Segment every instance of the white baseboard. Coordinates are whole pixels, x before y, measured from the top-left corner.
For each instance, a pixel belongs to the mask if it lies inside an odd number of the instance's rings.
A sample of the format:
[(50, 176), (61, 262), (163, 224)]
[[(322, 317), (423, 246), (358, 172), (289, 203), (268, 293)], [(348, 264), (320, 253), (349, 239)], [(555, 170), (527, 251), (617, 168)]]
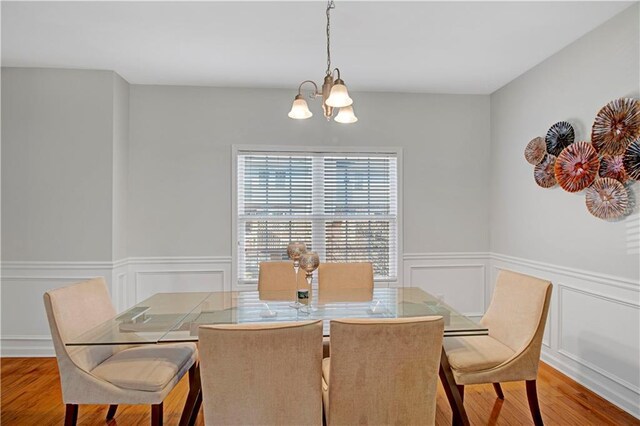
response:
[(3, 335), (2, 340), (1, 349), (2, 357), (54, 357), (55, 353), (50, 335), (43, 336), (25, 335)]
[[(618, 277), (496, 253), (478, 252), (459, 253), (405, 253), (402, 267), (405, 286), (421, 286), (433, 294), (442, 294), (446, 302), (475, 319), (479, 319), (490, 302), (496, 275), (502, 268), (551, 280), (555, 285), (543, 345), (542, 359), (550, 365), (640, 419), (640, 388), (633, 378), (640, 376), (640, 349), (634, 326), (640, 322), (640, 283), (624, 277)], [(130, 258), (115, 262), (2, 262), (3, 317), (2, 356), (54, 356), (42, 303), (42, 293), (48, 289), (95, 276), (106, 276), (116, 306), (122, 311), (154, 291), (210, 291), (237, 288), (231, 284), (231, 256), (207, 257), (158, 257)], [(594, 352), (588, 344), (603, 338), (610, 351)], [(594, 315), (580, 311), (585, 302), (597, 309), (597, 322), (590, 323)], [(635, 364), (629, 361), (635, 355)], [(19, 299), (19, 306), (12, 303)]]
[(565, 362), (562, 358), (555, 355), (550, 351), (543, 347), (541, 355), (541, 360), (598, 395), (614, 404), (635, 417), (640, 419), (640, 405), (638, 399), (629, 398), (628, 394), (616, 390), (613, 386), (604, 384), (599, 380), (595, 380), (589, 375), (585, 375), (582, 368), (571, 365)]

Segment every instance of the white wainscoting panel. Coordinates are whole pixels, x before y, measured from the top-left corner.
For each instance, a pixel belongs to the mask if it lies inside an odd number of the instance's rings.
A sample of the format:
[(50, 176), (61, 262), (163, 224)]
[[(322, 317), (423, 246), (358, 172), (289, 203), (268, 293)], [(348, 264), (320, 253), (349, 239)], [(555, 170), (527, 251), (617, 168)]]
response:
[(150, 297), (156, 293), (189, 292), (199, 292), (224, 291), (224, 271), (218, 270), (182, 271), (171, 270), (173, 271), (139, 271), (135, 272), (135, 286), (136, 302), (139, 302)]
[(623, 277), (617, 277), (556, 265), (493, 253), (490, 283), (492, 288), (499, 270), (510, 270), (550, 280), (554, 285), (542, 352), (542, 360), (633, 415), (640, 419), (640, 283)]
[(100, 276), (104, 277), (109, 286), (114, 265), (110, 262), (3, 262), (1, 283), (2, 299), (1, 313), (2, 317), (1, 344), (1, 356), (53, 356), (54, 352), (43, 302), (43, 295), (48, 290), (65, 286), (73, 283)]
[(228, 291), (232, 290), (231, 281), (231, 257), (174, 257), (172, 258), (130, 258), (128, 263), (129, 269), (129, 278), (128, 307), (138, 303), (156, 293), (165, 292), (191, 292)]
[(405, 254), (404, 259), (404, 286), (418, 287), (437, 297), (442, 297), (443, 301), (466, 315), (477, 319), (483, 315), (486, 309), (488, 301), (486, 273), (489, 262), (488, 253), (426, 253), (422, 254)]
[[(640, 395), (640, 375), (638, 369), (640, 345), (640, 336), (639, 305), (566, 286), (557, 284), (560, 316), (559, 320), (558, 353), (570, 358), (592, 370), (608, 377), (612, 380)], [(610, 328), (614, 324), (618, 325), (614, 328)], [(605, 321), (602, 314), (607, 316)]]
[(128, 259), (124, 259), (114, 263), (113, 267), (112, 276), (111, 296), (115, 307), (118, 312), (125, 310), (128, 306), (127, 293), (128, 295)]

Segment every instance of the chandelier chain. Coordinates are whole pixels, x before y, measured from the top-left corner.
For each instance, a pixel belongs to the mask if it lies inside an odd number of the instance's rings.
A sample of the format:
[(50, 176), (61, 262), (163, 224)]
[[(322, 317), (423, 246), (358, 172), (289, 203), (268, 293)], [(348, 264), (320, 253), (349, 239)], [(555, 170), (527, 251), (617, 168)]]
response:
[(330, 41), (330, 10), (335, 8), (334, 0), (328, 0), (326, 12), (327, 21), (326, 28), (327, 52), (327, 66), (326, 75), (331, 75), (331, 64)]

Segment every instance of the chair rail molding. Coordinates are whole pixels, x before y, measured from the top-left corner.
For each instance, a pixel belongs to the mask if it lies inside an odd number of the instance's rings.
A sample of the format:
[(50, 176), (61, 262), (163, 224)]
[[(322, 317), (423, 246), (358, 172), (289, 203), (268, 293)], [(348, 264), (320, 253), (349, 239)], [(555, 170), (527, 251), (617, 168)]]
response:
[(640, 281), (636, 281), (625, 277), (616, 276), (599, 273), (582, 269), (567, 267), (549, 263), (521, 258), (498, 253), (491, 253), (490, 258), (494, 261), (507, 263), (535, 269), (539, 271), (544, 271), (559, 274), (593, 282), (601, 283), (609, 286), (613, 286), (638, 292), (640, 292)]

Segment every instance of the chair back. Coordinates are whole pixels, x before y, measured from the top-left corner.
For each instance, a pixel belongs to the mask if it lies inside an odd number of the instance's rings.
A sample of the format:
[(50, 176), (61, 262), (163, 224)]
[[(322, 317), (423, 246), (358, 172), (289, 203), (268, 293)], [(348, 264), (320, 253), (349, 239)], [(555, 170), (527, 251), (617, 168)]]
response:
[(329, 391), (327, 419), (330, 425), (435, 424), (436, 393), (443, 336), (444, 323), (441, 316), (378, 320), (349, 319), (331, 321), (331, 350), (329, 380)]
[(72, 347), (64, 346), (67, 341), (114, 317), (116, 313), (111, 301), (104, 279), (99, 277), (65, 287), (47, 291), (44, 295), (44, 302), (63, 385), (63, 391), (67, 369), (77, 367), (88, 372), (118, 351), (120, 348), (116, 346), (92, 346)]
[(199, 348), (205, 424), (210, 425), (277, 425), (322, 425), (321, 369), (322, 357), (322, 321), (296, 323), (224, 325), (201, 326), (199, 330)]
[(510, 271), (501, 270), (498, 276), (491, 303), (480, 323), (489, 329), (489, 335), (508, 346), (518, 354), (529, 348), (538, 351), (537, 356), (533, 354), (534, 359), (538, 359), (551, 297), (552, 285), (549, 281)]
[(261, 262), (259, 266), (258, 291), (262, 292), (290, 290), (294, 291), (298, 288), (303, 289), (307, 289), (308, 287), (304, 272), (301, 268), (298, 273), (298, 282), (296, 285), (296, 277), (292, 262), (280, 261), (275, 262)]
[(374, 284), (372, 263), (366, 262), (352, 263), (321, 263), (318, 268), (318, 287), (320, 292), (324, 290), (357, 289), (370, 289), (372, 292)]

